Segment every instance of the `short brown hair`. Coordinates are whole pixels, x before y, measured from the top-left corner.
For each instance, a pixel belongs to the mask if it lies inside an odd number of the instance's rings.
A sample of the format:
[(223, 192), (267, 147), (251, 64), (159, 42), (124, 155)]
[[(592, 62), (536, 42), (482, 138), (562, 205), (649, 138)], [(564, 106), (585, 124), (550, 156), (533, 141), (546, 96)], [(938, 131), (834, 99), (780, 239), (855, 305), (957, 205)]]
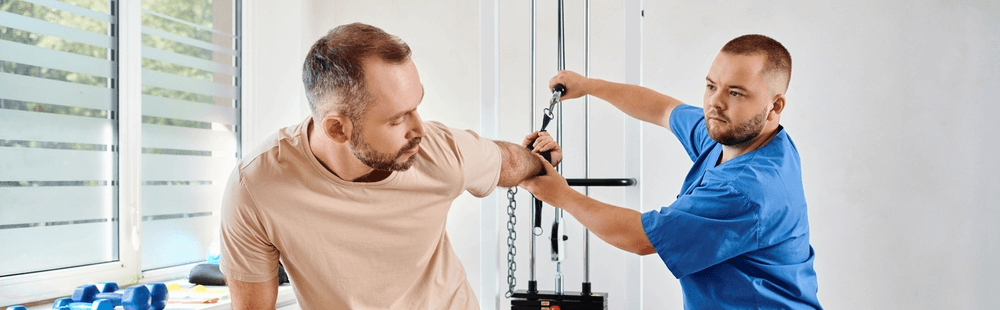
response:
[(373, 100), (365, 82), (365, 72), (362, 61), (370, 57), (377, 57), (383, 61), (394, 64), (406, 63), (411, 53), (409, 46), (398, 37), (387, 33), (376, 27), (360, 23), (352, 23), (334, 28), (312, 46), (306, 57), (303, 67), (303, 82), (314, 120), (320, 121), (329, 113), (335, 110), (344, 115), (353, 122), (357, 123), (362, 117), (368, 106)]
[(761, 72), (762, 75), (766, 76), (770, 75), (775, 78), (778, 83), (783, 82), (786, 90), (790, 81), (791, 67), (791, 58), (790, 54), (781, 43), (767, 36), (756, 34), (748, 34), (736, 38), (730, 41), (720, 51), (735, 55), (742, 55), (747, 56), (751, 55), (764, 54), (766, 58), (766, 62)]

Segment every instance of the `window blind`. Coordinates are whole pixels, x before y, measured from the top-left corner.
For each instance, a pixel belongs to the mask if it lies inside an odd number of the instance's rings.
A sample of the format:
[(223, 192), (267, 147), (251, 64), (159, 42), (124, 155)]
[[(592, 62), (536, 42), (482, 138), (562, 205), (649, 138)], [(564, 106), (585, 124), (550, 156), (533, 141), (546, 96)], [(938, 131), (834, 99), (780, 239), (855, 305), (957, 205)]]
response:
[(142, 233), (141, 262), (143, 271), (181, 265), (204, 260), (207, 247), (218, 234), (221, 198), (228, 176), (239, 156), (239, 34), (236, 26), (238, 14), (237, 4), (232, 0), (144, 0), (142, 4), (142, 115)]
[(118, 260), (117, 158), (117, 73), (115, 25), (117, 20), (110, 0), (0, 0), (0, 198), (0, 242), (3, 258), (0, 267), (0, 277), (93, 264)]

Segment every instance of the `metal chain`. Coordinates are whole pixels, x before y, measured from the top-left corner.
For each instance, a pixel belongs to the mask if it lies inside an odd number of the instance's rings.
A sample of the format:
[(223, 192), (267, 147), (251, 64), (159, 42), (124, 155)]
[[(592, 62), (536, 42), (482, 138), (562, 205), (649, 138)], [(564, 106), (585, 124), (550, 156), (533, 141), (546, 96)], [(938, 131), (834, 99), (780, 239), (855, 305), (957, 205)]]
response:
[(515, 242), (517, 235), (516, 236), (515, 226), (517, 221), (515, 213), (516, 207), (516, 203), (515, 196), (518, 190), (516, 186), (508, 189), (507, 196), (509, 203), (507, 207), (507, 213), (509, 217), (507, 224), (508, 234), (507, 240), (508, 250), (507, 256), (508, 274), (507, 278), (508, 290), (505, 294), (505, 298), (510, 298), (516, 285), (516, 278), (514, 274), (516, 270), (516, 263), (514, 259), (516, 255), (516, 249)]

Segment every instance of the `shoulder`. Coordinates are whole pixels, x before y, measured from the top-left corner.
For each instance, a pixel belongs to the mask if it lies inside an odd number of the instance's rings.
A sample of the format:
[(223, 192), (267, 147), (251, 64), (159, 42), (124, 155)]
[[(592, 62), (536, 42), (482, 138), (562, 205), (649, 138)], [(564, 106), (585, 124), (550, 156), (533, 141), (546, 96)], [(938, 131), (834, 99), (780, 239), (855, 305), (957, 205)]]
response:
[(308, 131), (309, 118), (299, 124), (280, 129), (265, 139), (250, 151), (246, 153), (240, 161), (237, 168), (242, 179), (254, 179), (268, 176), (282, 171), (281, 167), (292, 163), (302, 163), (305, 159), (304, 149), (308, 147)]
[(782, 208), (804, 206), (805, 204), (798, 153), (788, 135), (783, 130), (764, 147), (744, 155), (739, 161), (735, 161), (715, 173), (715, 177), (722, 179), (750, 200), (764, 207), (777, 207)]
[(468, 130), (456, 129), (435, 121), (429, 121), (424, 123), (424, 128), (426, 133), (424, 141), (421, 142), (421, 148), (425, 149), (432, 155), (460, 155), (464, 152), (474, 152), (483, 147), (490, 148), (496, 148), (495, 144), (492, 140), (484, 138), (474, 131)]

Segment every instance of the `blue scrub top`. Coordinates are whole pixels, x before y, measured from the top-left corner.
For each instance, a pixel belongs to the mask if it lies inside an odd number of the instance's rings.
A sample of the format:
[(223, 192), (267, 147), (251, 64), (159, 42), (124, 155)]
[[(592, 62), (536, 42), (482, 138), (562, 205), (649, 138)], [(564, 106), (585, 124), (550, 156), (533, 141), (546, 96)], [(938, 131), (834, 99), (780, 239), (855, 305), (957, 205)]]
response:
[(642, 214), (642, 222), (647, 236), (660, 257), (683, 287), (685, 309), (821, 309), (817, 296), (817, 281), (813, 267), (814, 253), (810, 244), (806, 205), (801, 178), (800, 159), (794, 144), (783, 128), (767, 145), (716, 166), (723, 147), (710, 138), (707, 132), (702, 109), (686, 104), (673, 109), (670, 119), (670, 128), (683, 145), (694, 164), (687, 176), (677, 200), (669, 206)]

